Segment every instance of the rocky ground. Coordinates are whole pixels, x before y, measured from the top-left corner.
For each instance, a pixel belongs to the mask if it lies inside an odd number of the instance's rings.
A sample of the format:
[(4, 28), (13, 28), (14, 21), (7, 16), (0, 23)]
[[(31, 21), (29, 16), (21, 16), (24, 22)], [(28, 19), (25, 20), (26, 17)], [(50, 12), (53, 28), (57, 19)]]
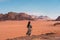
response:
[(18, 37), (10, 39), (5, 39), (8, 40), (60, 40), (60, 37), (55, 35), (57, 34), (55, 33), (48, 33), (44, 34), (38, 35), (26, 36), (22, 37), (24, 36), (20, 37)]

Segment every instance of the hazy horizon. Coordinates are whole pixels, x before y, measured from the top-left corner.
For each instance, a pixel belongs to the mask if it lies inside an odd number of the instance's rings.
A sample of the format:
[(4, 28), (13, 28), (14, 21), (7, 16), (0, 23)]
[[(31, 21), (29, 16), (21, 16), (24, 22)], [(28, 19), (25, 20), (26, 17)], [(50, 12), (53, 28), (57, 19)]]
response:
[(54, 18), (54, 19), (58, 17), (59, 15), (60, 17), (60, 0), (0, 0), (0, 13), (4, 13), (3, 14), (13, 11), (11, 12), (24, 12), (28, 14), (40, 16), (40, 15), (49, 16), (50, 18)]

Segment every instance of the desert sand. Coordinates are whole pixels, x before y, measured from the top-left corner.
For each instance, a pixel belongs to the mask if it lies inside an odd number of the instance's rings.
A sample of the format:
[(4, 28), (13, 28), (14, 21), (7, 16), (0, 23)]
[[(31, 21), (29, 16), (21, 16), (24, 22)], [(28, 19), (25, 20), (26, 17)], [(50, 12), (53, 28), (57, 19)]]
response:
[[(23, 20), (21, 21), (0, 21), (0, 40), (4, 40), (8, 38), (13, 38), (17, 37), (26, 36), (27, 28), (27, 26), (28, 20)], [(60, 22), (58, 21), (52, 21), (40, 20), (34, 20), (36, 21), (31, 21), (32, 28), (32, 32), (31, 36), (34, 35), (38, 35), (50, 32), (53, 32), (57, 34), (57, 36), (60, 36), (60, 25), (54, 26), (53, 24), (57, 22)]]

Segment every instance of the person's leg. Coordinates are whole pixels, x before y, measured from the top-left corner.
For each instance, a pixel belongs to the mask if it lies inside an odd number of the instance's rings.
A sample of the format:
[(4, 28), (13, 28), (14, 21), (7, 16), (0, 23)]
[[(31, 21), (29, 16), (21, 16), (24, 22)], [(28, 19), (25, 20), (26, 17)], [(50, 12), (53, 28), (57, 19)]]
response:
[(26, 35), (30, 36), (31, 34), (31, 28), (28, 28), (28, 30), (26, 34)]
[(30, 37), (31, 33), (31, 28), (29, 28), (28, 34)]

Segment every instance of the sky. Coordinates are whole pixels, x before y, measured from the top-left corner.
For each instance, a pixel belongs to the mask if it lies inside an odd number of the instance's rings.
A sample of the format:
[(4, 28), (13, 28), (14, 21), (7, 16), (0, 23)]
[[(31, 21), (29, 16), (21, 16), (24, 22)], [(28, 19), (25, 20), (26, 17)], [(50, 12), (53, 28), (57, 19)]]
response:
[(17, 13), (22, 12), (24, 12), (28, 14), (40, 16), (40, 15), (49, 16), (51, 18), (58, 18), (56, 17), (60, 16), (60, 0), (0, 0), (0, 13), (4, 13), (3, 14), (10, 12), (19, 12)]

